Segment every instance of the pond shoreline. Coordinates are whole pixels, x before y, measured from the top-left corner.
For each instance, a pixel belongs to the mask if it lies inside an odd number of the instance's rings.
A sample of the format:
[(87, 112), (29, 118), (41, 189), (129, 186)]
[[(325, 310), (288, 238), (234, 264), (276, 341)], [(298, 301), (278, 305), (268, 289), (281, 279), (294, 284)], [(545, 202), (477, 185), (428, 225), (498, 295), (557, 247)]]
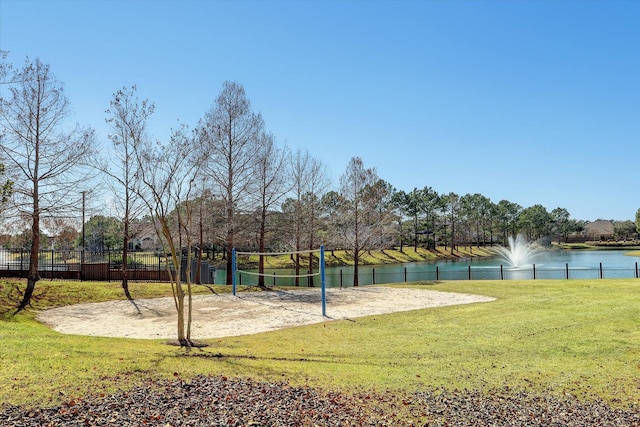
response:
[[(496, 244), (492, 246), (458, 245), (452, 251), (450, 246), (439, 246), (434, 249), (427, 249), (419, 246), (416, 250), (413, 246), (403, 246), (402, 250), (398, 247), (379, 250), (366, 251), (360, 258), (359, 265), (364, 266), (378, 266), (392, 264), (399, 264), (416, 262), (459, 261), (488, 258), (499, 256), (496, 250), (500, 245)], [(619, 250), (640, 251), (640, 242), (622, 242), (610, 243), (589, 242), (580, 244), (572, 243), (553, 243), (551, 247), (544, 248), (548, 250), (565, 250), (576, 251), (599, 250)], [(325, 266), (330, 267), (352, 267), (354, 263), (345, 250), (325, 250)], [(288, 256), (267, 257), (268, 268), (294, 268), (293, 259)], [(247, 259), (238, 258), (238, 266), (244, 269), (258, 269), (258, 256)], [(308, 255), (300, 256), (300, 267), (308, 267)], [(313, 257), (317, 261), (317, 254)]]

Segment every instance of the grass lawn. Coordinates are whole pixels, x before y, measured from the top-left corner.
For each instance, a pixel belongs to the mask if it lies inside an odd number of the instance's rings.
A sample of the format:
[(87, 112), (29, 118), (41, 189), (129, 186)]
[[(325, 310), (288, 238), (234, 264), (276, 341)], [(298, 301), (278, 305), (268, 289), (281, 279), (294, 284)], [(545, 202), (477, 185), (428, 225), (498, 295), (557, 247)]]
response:
[[(613, 405), (640, 405), (640, 281), (636, 279), (587, 280), (465, 281), (401, 285), (436, 290), (482, 294), (498, 298), (494, 302), (430, 309), (330, 322), (247, 336), (210, 340), (208, 348), (187, 350), (165, 345), (164, 341), (102, 338), (65, 335), (54, 332), (34, 320), (34, 310), (83, 301), (99, 301), (124, 298), (117, 283), (40, 281), (37, 286), (34, 309), (15, 316), (7, 314), (0, 318), (0, 339), (3, 344), (0, 354), (0, 401), (13, 404), (48, 405), (93, 393), (106, 393), (154, 378), (189, 377), (196, 374), (210, 374), (312, 385), (327, 389), (392, 389), (409, 393), (424, 388), (474, 389), (489, 391), (505, 388), (561, 395), (569, 393), (585, 399), (601, 398)], [(131, 283), (132, 294), (138, 298), (170, 294), (169, 285)], [(0, 311), (6, 312), (15, 299), (15, 281), (0, 281)], [(198, 287), (198, 292), (211, 292), (210, 288)], [(216, 292), (228, 289), (216, 286)]]

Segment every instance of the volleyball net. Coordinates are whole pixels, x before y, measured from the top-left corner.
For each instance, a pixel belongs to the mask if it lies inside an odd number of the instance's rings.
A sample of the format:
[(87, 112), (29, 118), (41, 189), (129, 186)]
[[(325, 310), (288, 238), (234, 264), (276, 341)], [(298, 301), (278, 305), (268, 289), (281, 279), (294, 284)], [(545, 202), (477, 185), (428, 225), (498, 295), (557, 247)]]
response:
[[(321, 286), (321, 295), (322, 315), (326, 317), (326, 294), (325, 271), (325, 266), (324, 245), (317, 249), (286, 252), (243, 252), (232, 249), (232, 292), (234, 296), (236, 295), (237, 283), (238, 278), (243, 274), (251, 276), (261, 276), (265, 279), (269, 278), (274, 281), (277, 278), (298, 279), (303, 278), (310, 279), (316, 276), (320, 278)], [(284, 270), (278, 272), (274, 271), (270, 273), (261, 272), (253, 270), (242, 270), (238, 269), (237, 256), (279, 256), (286, 255), (293, 256), (303, 254), (311, 254), (318, 253), (318, 270), (315, 272), (310, 269), (305, 273), (301, 274), (289, 274)]]

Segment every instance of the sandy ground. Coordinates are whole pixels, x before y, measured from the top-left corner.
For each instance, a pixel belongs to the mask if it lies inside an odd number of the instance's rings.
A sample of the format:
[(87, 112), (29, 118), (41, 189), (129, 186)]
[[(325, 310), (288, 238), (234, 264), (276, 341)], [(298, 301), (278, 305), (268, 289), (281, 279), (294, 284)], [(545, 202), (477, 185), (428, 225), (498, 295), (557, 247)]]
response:
[[(326, 317), (322, 316), (321, 289), (313, 289), (240, 293), (236, 296), (229, 294), (195, 295), (193, 302), (193, 322), (191, 336), (196, 339), (217, 338), (251, 334), (313, 323), (435, 307), (493, 301), (493, 297), (426, 290), (369, 286), (356, 288), (326, 289)], [(47, 310), (40, 313), (37, 319), (62, 333), (94, 336), (138, 338), (148, 339), (173, 338), (177, 335), (177, 315), (172, 297), (131, 301), (116, 301), (75, 305)]]

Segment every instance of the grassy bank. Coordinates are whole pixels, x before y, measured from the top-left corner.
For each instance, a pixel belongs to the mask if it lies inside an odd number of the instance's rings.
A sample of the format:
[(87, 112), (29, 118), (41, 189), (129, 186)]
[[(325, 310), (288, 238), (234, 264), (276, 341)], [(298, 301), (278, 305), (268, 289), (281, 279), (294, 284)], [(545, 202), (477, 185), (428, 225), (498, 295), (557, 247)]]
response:
[[(359, 262), (363, 265), (378, 265), (443, 260), (464, 259), (478, 257), (485, 257), (495, 255), (493, 247), (457, 246), (452, 252), (450, 247), (439, 246), (435, 249), (416, 248), (404, 246), (401, 250), (397, 248), (370, 251), (363, 253)], [(338, 266), (353, 265), (353, 259), (346, 251), (342, 250), (331, 251), (327, 250), (325, 254), (325, 265), (331, 267)], [(291, 255), (282, 255), (265, 257), (265, 265), (269, 268), (294, 268), (294, 261)], [(244, 267), (255, 267), (258, 262), (258, 256), (238, 256), (238, 263)], [(302, 266), (308, 266), (308, 254), (303, 254), (300, 259)]]
[[(452, 388), (490, 391), (504, 387), (561, 395), (569, 393), (585, 399), (599, 397), (615, 405), (640, 404), (640, 281), (631, 279), (606, 280), (534, 281), (476, 281), (412, 284), (419, 288), (490, 295), (497, 298), (495, 302), (421, 310), (331, 322), (248, 336), (209, 340), (210, 347), (189, 351), (165, 345), (162, 341), (102, 338), (64, 335), (52, 331), (34, 320), (35, 309), (84, 301), (98, 301), (123, 297), (117, 284), (82, 282), (39, 282), (33, 310), (14, 316), (5, 316), (0, 322), (0, 339), (4, 345), (0, 357), (0, 402), (39, 405), (64, 401), (91, 393), (106, 393), (141, 383), (150, 378), (189, 377), (196, 374), (215, 374), (312, 385), (330, 389), (393, 389), (410, 392), (422, 388)], [(171, 288), (160, 284), (131, 284), (134, 297), (167, 295)], [(13, 298), (14, 283), (3, 281), (0, 288), (5, 313)], [(199, 287), (199, 292), (212, 292), (209, 288)]]
[(606, 242), (602, 243), (596, 242), (574, 243), (560, 243), (556, 245), (561, 249), (576, 250), (626, 250), (638, 252), (640, 245), (637, 241), (630, 241), (626, 242)]

